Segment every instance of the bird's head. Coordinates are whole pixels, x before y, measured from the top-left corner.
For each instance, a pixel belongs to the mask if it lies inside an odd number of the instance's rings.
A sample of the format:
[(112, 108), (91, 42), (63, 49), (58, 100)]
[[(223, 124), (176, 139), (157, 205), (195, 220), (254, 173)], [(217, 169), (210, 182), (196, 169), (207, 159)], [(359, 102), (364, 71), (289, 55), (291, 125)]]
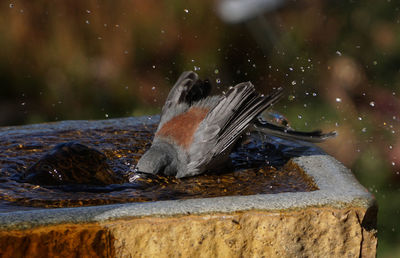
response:
[(176, 158), (176, 153), (173, 148), (165, 144), (153, 144), (149, 150), (141, 157), (136, 167), (137, 171), (141, 173), (156, 174), (162, 174), (170, 176), (175, 176), (177, 172), (176, 162), (177, 156)]

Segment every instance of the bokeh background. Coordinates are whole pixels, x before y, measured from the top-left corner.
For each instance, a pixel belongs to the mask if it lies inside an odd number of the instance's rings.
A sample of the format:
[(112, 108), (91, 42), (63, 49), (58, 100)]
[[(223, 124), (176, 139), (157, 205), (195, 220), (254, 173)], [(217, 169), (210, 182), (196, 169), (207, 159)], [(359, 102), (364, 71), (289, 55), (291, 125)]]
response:
[(221, 16), (222, 1), (149, 0), (143, 1), (105, 1), (101, 0), (69, 1), (36, 0), (32, 1), (0, 1), (0, 126), (6, 126), (74, 119), (103, 119), (154, 114), (158, 113), (169, 90), (181, 72), (185, 70), (195, 70), (203, 77), (209, 78), (214, 84), (217, 93), (236, 83), (251, 80), (259, 91), (266, 93), (273, 87), (285, 87), (287, 95), (275, 109), (286, 116), (294, 128), (304, 130), (319, 128), (338, 131), (340, 136), (321, 145), (326, 151), (351, 168), (357, 177), (377, 198), (379, 206), (379, 238), (378, 257), (400, 257), (400, 90), (400, 2), (392, 0), (335, 1), (321, 0), (297, 1), (273, 1), (276, 5), (257, 8), (258, 14), (248, 14), (246, 19), (229, 20), (229, 13)]

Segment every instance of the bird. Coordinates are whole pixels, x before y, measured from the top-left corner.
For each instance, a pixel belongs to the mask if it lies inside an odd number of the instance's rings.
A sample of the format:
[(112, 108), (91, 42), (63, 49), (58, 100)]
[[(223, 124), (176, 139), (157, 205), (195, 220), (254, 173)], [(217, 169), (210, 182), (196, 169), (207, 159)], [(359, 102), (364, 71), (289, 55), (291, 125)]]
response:
[(276, 88), (270, 95), (264, 95), (256, 92), (254, 85), (250, 82), (243, 82), (231, 87), (222, 95), (210, 96), (211, 84), (208, 80), (201, 80), (196, 72), (187, 71), (182, 73), (170, 91), (161, 112), (160, 121), (155, 133), (151, 146), (141, 157), (136, 166), (136, 172), (157, 175), (174, 176), (178, 178), (195, 176), (210, 170), (223, 167), (229, 159), (229, 155), (236, 144), (241, 141), (243, 135), (250, 130), (260, 131), (267, 134), (283, 138), (314, 142), (319, 142), (336, 135), (336, 131), (324, 134), (320, 131), (304, 132), (298, 132), (286, 126), (279, 126), (257, 118), (262, 112), (270, 108), (282, 97), (283, 88)]

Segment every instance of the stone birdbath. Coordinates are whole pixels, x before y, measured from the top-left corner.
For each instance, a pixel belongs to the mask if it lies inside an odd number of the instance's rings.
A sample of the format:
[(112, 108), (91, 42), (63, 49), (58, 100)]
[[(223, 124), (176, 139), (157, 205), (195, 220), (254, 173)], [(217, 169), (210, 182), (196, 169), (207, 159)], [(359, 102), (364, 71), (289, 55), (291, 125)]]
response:
[[(113, 119), (100, 121), (73, 121), (0, 128), (0, 257), (74, 256), (87, 257), (138, 257), (249, 257), (376, 257), (377, 233), (376, 222), (377, 208), (375, 198), (357, 182), (350, 170), (333, 158), (312, 145), (299, 142), (290, 142), (275, 138), (264, 139), (261, 135), (252, 135), (247, 143), (232, 154), (233, 165), (226, 172), (185, 179), (173, 179), (165, 177), (142, 177), (135, 175), (134, 165), (148, 147), (159, 117), (149, 117)], [(65, 174), (62, 169), (71, 170), (71, 164), (59, 159), (59, 155), (75, 161), (73, 170), (78, 172), (87, 167), (95, 171), (80, 179), (74, 174)], [(88, 153), (82, 161), (69, 155), (71, 151)], [(41, 169), (51, 167), (51, 176), (40, 174)], [(92, 177), (96, 183), (89, 184), (83, 179)]]

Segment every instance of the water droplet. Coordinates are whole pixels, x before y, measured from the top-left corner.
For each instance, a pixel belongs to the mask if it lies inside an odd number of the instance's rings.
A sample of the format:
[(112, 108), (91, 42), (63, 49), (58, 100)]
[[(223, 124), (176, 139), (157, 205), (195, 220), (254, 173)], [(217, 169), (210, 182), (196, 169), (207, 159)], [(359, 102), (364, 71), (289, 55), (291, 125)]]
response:
[(12, 4), (11, 2), (9, 5), (9, 8), (13, 8), (14, 6), (13, 2)]
[(336, 51), (336, 54), (340, 56), (342, 56), (342, 53), (340, 51)]
[(393, 146), (391, 145), (389, 145), (389, 149), (393, 149)]
[(368, 130), (364, 127), (364, 129), (363, 127), (361, 131), (364, 133)]
[(194, 71), (199, 71), (200, 69), (200, 67), (194, 66)]
[(105, 116), (107, 118), (110, 116), (106, 113)]
[(218, 84), (222, 83), (221, 82), (221, 81), (218, 77), (216, 80), (217, 85)]
[(22, 102), (21, 105), (24, 106), (27, 104), (24, 102)]
[(289, 70), (291, 71), (295, 70), (293, 68), (289, 67)]
[(293, 86), (297, 84), (296, 81), (292, 81), (291, 83)]
[(289, 101), (293, 101), (295, 98), (295, 96), (293, 95), (289, 95), (288, 98)]
[(372, 107), (376, 106), (375, 105), (375, 102), (373, 101), (372, 101), (368, 104)]
[(217, 69), (215, 69), (214, 72), (215, 74), (219, 74), (219, 70)]
[(358, 121), (359, 119), (361, 122), (362, 118), (363, 117), (358, 117)]
[[(129, 177), (129, 181), (130, 183), (134, 183), (136, 180), (140, 178), (141, 177), (137, 174), (132, 175), (134, 176)], [(134, 172), (137, 172), (137, 168), (135, 168)]]
[(90, 14), (92, 12), (90, 10), (86, 10), (86, 13)]
[(188, 9), (184, 9), (185, 14), (186, 13), (189, 13), (189, 10)]
[(397, 164), (395, 162), (391, 162), (391, 165), (394, 166)]
[(314, 97), (317, 96), (317, 93), (312, 93), (312, 94)]
[(336, 102), (342, 102), (342, 99), (340, 98), (336, 98)]
[(88, 20), (85, 21), (86, 24), (90, 24), (90, 21)]
[(251, 65), (255, 68), (256, 68), (256, 64)]
[(302, 119), (302, 115), (300, 115), (296, 116), (300, 119)]
[(157, 88), (153, 86), (151, 89), (152, 89), (153, 91)]
[(152, 68), (155, 69), (157, 67), (154, 65), (152, 65)]

